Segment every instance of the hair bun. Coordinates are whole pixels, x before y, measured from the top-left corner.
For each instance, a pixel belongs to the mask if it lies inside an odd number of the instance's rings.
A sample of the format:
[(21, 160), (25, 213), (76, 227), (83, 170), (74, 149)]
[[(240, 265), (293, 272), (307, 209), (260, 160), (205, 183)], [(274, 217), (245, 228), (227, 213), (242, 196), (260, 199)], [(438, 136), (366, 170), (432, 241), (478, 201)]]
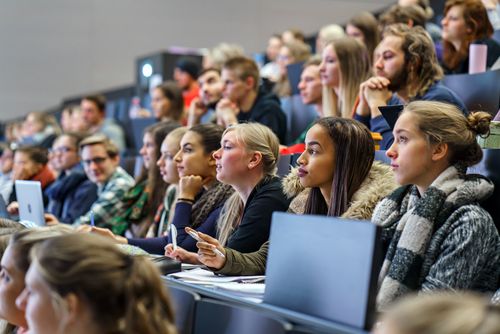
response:
[(492, 117), (489, 113), (483, 112), (471, 112), (467, 118), (468, 125), (469, 129), (479, 135), (485, 135), (489, 133), (490, 129), (489, 125), (492, 119)]

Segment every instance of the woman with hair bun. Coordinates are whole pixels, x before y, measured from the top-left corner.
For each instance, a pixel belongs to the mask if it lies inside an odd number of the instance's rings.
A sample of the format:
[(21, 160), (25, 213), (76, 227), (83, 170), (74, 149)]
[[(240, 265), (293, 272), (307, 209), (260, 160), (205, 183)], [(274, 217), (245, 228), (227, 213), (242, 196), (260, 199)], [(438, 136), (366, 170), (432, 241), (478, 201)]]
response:
[(31, 333), (39, 334), (74, 333), (112, 333), (171, 334), (176, 333), (173, 313), (168, 294), (163, 285), (160, 274), (154, 265), (144, 257), (133, 257), (126, 254), (113, 244), (99, 236), (88, 234), (71, 234), (50, 239), (36, 246), (31, 252), (32, 262), (26, 277), (26, 287), (16, 302), (19, 308), (25, 311), (26, 319)]
[(465, 175), (466, 168), (482, 161), (482, 151), (476, 141), (476, 136), (488, 134), (491, 116), (483, 112), (472, 113), (466, 118), (456, 106), (438, 102), (416, 101), (408, 104), (397, 121), (393, 132), (395, 141), (387, 152), (398, 183), (403, 185), (378, 204), (371, 220), (384, 227), (384, 236), (389, 245), (379, 278), (380, 289), (377, 299), (378, 307), (382, 310), (399, 297), (413, 291), (446, 290), (474, 290), (480, 292), (492, 292), (496, 290), (500, 273), (500, 238), (490, 215), (478, 204), (493, 193), (493, 185), (489, 180), (479, 175)]

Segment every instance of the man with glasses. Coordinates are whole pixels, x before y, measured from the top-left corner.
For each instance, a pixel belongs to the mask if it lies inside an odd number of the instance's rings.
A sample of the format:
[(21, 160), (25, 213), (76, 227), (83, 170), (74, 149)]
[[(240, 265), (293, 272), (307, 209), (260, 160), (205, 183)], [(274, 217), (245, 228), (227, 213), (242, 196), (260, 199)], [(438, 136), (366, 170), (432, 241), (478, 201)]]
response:
[(80, 157), (78, 153), (80, 142), (84, 139), (83, 135), (76, 133), (67, 133), (60, 136), (55, 140), (51, 151), (52, 157), (52, 164), (54, 168), (59, 174), (57, 179), (46, 191), (49, 201), (47, 208), (47, 212), (53, 214), (62, 223), (70, 224), (82, 215), (88, 212), (97, 198), (97, 188), (96, 184), (90, 181), (87, 177), (80, 162)]
[[(102, 135), (93, 135), (83, 140), (80, 144), (80, 156), (84, 170), (89, 180), (97, 185), (97, 199), (92, 205), (89, 211), (74, 221), (72, 225), (77, 225), (86, 224), (109, 228), (116, 234), (123, 235), (127, 227), (119, 226), (113, 226), (109, 223), (112, 217), (123, 208), (124, 204), (122, 201), (124, 195), (134, 184), (134, 180), (124, 169), (119, 166), (120, 161), (118, 148), (106, 137)], [(47, 224), (52, 225), (58, 223), (57, 219), (53, 219), (54, 217), (46, 216)]]

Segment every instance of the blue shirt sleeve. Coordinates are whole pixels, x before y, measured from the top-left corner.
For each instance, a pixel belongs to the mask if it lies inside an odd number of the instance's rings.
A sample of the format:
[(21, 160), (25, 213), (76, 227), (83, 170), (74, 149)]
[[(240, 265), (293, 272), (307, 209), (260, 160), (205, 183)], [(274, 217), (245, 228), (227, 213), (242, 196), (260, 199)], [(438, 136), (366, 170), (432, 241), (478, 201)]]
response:
[(370, 130), (373, 132), (377, 132), (381, 134), (382, 138), (381, 142), (380, 143), (380, 149), (383, 150), (387, 150), (392, 144), (394, 140), (393, 134), (391, 128), (381, 114), (378, 116), (370, 120)]

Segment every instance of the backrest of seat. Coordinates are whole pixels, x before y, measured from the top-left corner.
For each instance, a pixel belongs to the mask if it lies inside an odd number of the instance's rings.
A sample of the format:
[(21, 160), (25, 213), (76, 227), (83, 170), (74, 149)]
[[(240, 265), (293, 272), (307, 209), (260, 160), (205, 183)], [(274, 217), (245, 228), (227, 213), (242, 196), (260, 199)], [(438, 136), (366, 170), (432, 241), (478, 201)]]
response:
[(193, 334), (215, 333), (220, 334), (231, 334), (235, 333), (242, 334), (277, 334), (286, 333), (292, 326), (288, 323), (280, 319), (250, 308), (227, 303), (220, 301), (207, 299), (203, 299), (197, 302), (194, 329)]
[(193, 292), (172, 286), (168, 286), (168, 290), (173, 303), (175, 318), (175, 323), (179, 334), (191, 334), (193, 331), (193, 327), (195, 316), (196, 303), (201, 299), (199, 295)]

